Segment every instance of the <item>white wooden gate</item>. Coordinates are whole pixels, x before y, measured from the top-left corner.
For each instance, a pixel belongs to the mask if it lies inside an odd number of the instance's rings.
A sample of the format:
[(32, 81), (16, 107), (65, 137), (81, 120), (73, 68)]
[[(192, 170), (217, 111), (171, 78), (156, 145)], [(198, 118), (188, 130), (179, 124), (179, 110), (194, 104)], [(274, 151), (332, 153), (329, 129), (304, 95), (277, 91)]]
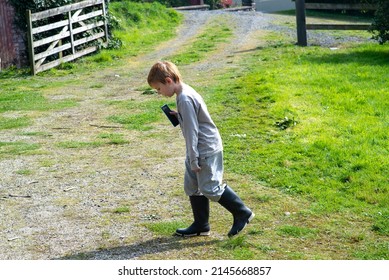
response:
[[(78, 58), (93, 52), (97, 50), (99, 44), (108, 42), (108, 34), (106, 16), (106, 10), (104, 0), (88, 0), (81, 2), (47, 10), (33, 14), (29, 9), (27, 12), (28, 32), (29, 54), (31, 69), (33, 75), (57, 66), (62, 63), (71, 61)], [(51, 18), (49, 24), (45, 23)]]

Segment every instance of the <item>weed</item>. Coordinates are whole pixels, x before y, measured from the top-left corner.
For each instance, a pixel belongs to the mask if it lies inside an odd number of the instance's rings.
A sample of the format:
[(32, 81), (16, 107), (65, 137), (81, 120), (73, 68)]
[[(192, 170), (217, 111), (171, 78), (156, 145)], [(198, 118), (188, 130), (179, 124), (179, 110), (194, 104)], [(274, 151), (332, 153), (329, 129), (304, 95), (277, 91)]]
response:
[(118, 213), (116, 214), (124, 213), (128, 213), (130, 212), (130, 208), (126, 206), (122, 206), (120, 207), (119, 207), (113, 210), (113, 213)]
[(379, 212), (375, 215), (374, 220), (375, 221), (372, 227), (372, 230), (382, 235), (389, 236), (389, 211), (385, 211), (383, 212)]
[(16, 174), (23, 175), (31, 175), (33, 172), (30, 170), (26, 169), (23, 169), (16, 171)]
[(275, 123), (277, 127), (281, 130), (284, 130), (290, 127), (296, 126), (297, 122), (293, 119), (288, 119), (290, 118), (286, 117), (283, 120), (279, 121), (278, 121)]

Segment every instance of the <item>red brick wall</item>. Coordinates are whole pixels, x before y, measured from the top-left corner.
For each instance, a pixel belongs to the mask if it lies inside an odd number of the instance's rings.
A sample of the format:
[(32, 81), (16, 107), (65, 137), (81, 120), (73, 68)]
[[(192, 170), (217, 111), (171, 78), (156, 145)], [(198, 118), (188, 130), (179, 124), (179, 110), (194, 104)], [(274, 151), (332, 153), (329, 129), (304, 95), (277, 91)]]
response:
[(19, 67), (27, 65), (26, 44), (24, 38), (25, 34), (24, 34), (15, 26), (14, 21), (15, 16), (14, 14), (14, 10), (10, 3), (6, 0), (0, 0), (0, 48), (1, 70), (10, 66), (15, 66)]

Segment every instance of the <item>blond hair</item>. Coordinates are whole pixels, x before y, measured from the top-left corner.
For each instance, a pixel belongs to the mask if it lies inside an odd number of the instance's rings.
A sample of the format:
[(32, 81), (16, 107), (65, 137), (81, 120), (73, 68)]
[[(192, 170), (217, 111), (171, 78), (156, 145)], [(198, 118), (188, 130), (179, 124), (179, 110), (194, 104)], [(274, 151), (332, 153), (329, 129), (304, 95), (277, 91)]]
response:
[(153, 83), (159, 82), (163, 84), (167, 83), (166, 82), (166, 78), (170, 78), (176, 83), (180, 82), (181, 80), (181, 75), (177, 67), (174, 63), (167, 61), (159, 61), (153, 65), (149, 72), (147, 80), (149, 85)]

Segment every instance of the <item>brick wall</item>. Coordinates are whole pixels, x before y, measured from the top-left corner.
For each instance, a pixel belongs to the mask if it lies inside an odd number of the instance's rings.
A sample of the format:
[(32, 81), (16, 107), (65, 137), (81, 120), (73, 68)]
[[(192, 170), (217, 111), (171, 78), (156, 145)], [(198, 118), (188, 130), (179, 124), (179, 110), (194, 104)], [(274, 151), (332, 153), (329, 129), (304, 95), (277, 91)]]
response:
[(0, 0), (0, 58), (1, 62), (0, 69), (3, 69), (12, 66), (20, 67), (28, 65), (27, 54), (26, 41), (24, 40), (26, 35), (22, 32), (15, 26), (14, 21), (15, 16), (13, 7), (11, 5), (7, 0)]

